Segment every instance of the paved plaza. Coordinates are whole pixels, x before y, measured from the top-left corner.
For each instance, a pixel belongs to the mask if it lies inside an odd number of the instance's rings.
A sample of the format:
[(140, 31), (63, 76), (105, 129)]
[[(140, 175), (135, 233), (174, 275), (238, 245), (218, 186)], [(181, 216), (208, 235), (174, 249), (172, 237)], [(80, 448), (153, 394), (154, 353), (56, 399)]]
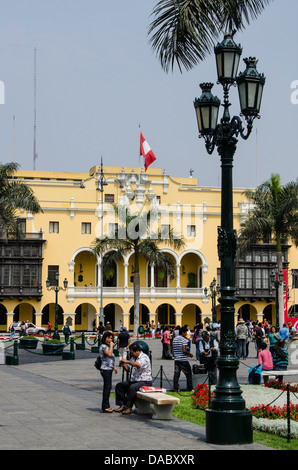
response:
[[(216, 446), (205, 443), (205, 428), (173, 417), (172, 421), (160, 421), (137, 415), (124, 416), (116, 413), (110, 414), (101, 413), (101, 400), (102, 380), (99, 372), (95, 369), (94, 364), (97, 354), (91, 352), (91, 346), (87, 343), (85, 351), (75, 350), (75, 360), (63, 360), (59, 357), (42, 355), (41, 345), (35, 352), (19, 350), (19, 366), (0, 365), (1, 386), (0, 417), (0, 450), (100, 450), (104, 452), (113, 451), (168, 451), (190, 451), (223, 449), (254, 450), (262, 450), (266, 448), (257, 444), (246, 446)], [(159, 339), (147, 339), (152, 356), (152, 367), (155, 386), (162, 386), (168, 390), (172, 389), (173, 367), (174, 361), (161, 359), (161, 343)], [(240, 363), (238, 378), (240, 384), (247, 384), (248, 368), (256, 364), (256, 352), (252, 344), (249, 358)], [(117, 375), (113, 375), (113, 391), (116, 383), (122, 379), (122, 368)], [(195, 357), (189, 361), (196, 364), (194, 344), (191, 349)], [(200, 378), (201, 384), (207, 378), (203, 374)], [(13, 352), (11, 347), (6, 350), (10, 356)], [(110, 406), (115, 407), (115, 401), (112, 397)], [(186, 383), (181, 379), (181, 390)], [(161, 383), (160, 378), (162, 365), (163, 371)]]

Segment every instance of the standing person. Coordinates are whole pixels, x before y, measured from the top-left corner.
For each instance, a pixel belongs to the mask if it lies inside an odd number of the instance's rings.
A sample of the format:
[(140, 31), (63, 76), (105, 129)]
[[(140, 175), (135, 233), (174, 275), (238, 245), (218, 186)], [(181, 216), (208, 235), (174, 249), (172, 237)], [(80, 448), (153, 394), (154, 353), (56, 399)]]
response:
[(248, 339), (246, 343), (246, 359), (249, 355), (249, 345), (252, 339), (252, 335), (250, 326), (250, 322), (248, 321), (244, 324), (247, 326), (248, 332)]
[[(281, 341), (275, 345), (273, 349), (273, 356), (272, 354), (273, 360), (273, 369), (279, 371), (283, 371), (287, 370), (288, 364), (288, 352), (284, 347), (283, 349), (282, 345)], [(281, 375), (277, 377), (278, 381), (281, 382), (283, 381), (283, 375)]]
[(277, 344), (280, 340), (280, 338), (275, 327), (276, 326), (271, 326), (270, 331), (268, 335), (269, 343), (269, 349), (271, 353), (273, 353), (273, 349), (276, 343)]
[(203, 323), (199, 323), (196, 328), (196, 356), (197, 360), (200, 360), (200, 355), (199, 344), (202, 339), (202, 334), (204, 330), (203, 329)]
[(126, 371), (130, 371), (131, 375), (130, 380), (118, 383), (115, 388), (116, 396), (116, 404), (120, 407), (114, 411), (127, 415), (132, 413), (132, 409), (136, 399), (136, 392), (143, 386), (152, 386), (151, 364), (148, 355), (142, 352), (140, 345), (137, 343), (133, 343), (130, 347), (131, 358), (129, 361), (126, 359), (122, 359), (121, 363)]
[(119, 364), (122, 359), (126, 359), (127, 357), (127, 353), (130, 343), (131, 339), (126, 327), (122, 327), (122, 331), (123, 332), (119, 333), (117, 341), (117, 346), (119, 350)]
[(113, 352), (114, 342), (114, 336), (112, 332), (108, 331), (103, 334), (102, 343), (99, 350), (99, 354), (101, 358), (102, 362), (101, 368), (100, 372), (103, 379), (102, 411), (105, 413), (112, 413), (114, 410), (110, 406), (109, 398), (112, 386), (112, 378), (113, 370), (117, 375), (117, 369), (115, 365), (115, 356)]
[(289, 345), (289, 329), (286, 323), (284, 323), (283, 326), (284, 327), (279, 330), (279, 335), (282, 346), (284, 348), (287, 350)]
[(179, 331), (179, 335), (175, 336), (172, 344), (173, 348), (174, 364), (174, 371), (173, 386), (175, 391), (179, 391), (179, 380), (181, 371), (185, 374), (187, 381), (187, 390), (192, 390), (193, 388), (192, 374), (191, 367), (188, 360), (188, 357), (194, 357), (188, 350), (188, 341), (186, 336), (187, 334), (187, 329), (184, 325)]
[(12, 324), (11, 328), (10, 341), (14, 338), (16, 332), (14, 327)]
[(50, 322), (48, 322), (48, 326), (47, 333), (50, 337), (52, 330), (52, 326)]
[(246, 350), (247, 352), (246, 344), (248, 341), (248, 336), (249, 334), (248, 329), (243, 319), (239, 319), (235, 332), (236, 336), (236, 354), (239, 359), (241, 358), (246, 359)]
[(255, 340), (256, 342), (257, 356), (258, 358), (258, 354), (261, 349), (261, 345), (263, 342), (263, 338), (264, 334), (261, 323), (259, 323), (255, 325), (254, 330)]
[(152, 339), (156, 339), (155, 338), (156, 325), (154, 321), (152, 319), (151, 325), (151, 329)]
[(65, 343), (68, 344), (69, 340), (69, 336), (70, 336), (72, 332), (70, 327), (67, 322), (66, 322), (62, 329), (62, 333), (64, 334), (65, 339)]
[[(258, 359), (258, 365), (262, 365), (262, 370), (267, 371), (273, 370), (273, 360), (271, 352), (267, 349), (267, 345), (264, 341), (261, 346), (261, 351), (259, 352)], [(264, 384), (268, 382), (269, 378), (268, 376), (264, 376)]]
[(173, 359), (173, 357), (171, 353), (171, 334), (168, 326), (166, 326), (163, 331), (163, 341), (165, 348), (164, 354), (165, 354), (164, 358), (167, 359)]
[(218, 351), (219, 347), (218, 342), (214, 339), (210, 340), (210, 336), (208, 331), (204, 331), (202, 335), (202, 339), (199, 344), (200, 356), (200, 360), (201, 364), (204, 364), (209, 375), (210, 379), (210, 383), (214, 385), (217, 384), (217, 365), (216, 363), (218, 355)]
[(188, 352), (192, 351), (191, 350), (191, 333), (189, 327), (189, 325), (185, 324), (187, 325), (183, 325), (185, 326), (187, 330), (186, 337), (188, 341)]
[(162, 325), (160, 331), (162, 347), (162, 354), (161, 359), (165, 359), (166, 357), (166, 345), (164, 343), (164, 333), (165, 327), (166, 326)]
[(104, 334), (105, 328), (101, 320), (99, 323), (99, 325), (97, 329), (99, 335), (102, 336)]

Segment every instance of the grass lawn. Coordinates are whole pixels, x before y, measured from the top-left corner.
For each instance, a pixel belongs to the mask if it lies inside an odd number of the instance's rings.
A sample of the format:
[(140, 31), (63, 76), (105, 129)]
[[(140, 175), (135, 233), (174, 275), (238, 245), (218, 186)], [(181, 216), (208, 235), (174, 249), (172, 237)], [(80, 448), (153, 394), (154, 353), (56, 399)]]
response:
[[(193, 408), (192, 404), (192, 400), (190, 396), (185, 393), (186, 395), (167, 392), (170, 395), (178, 397), (180, 400), (180, 405), (175, 405), (172, 414), (175, 417), (198, 425), (205, 426), (205, 412), (197, 409)], [(289, 444), (286, 439), (275, 435), (258, 431), (253, 431), (253, 438), (254, 442), (278, 450), (298, 450), (298, 440), (292, 438)]]

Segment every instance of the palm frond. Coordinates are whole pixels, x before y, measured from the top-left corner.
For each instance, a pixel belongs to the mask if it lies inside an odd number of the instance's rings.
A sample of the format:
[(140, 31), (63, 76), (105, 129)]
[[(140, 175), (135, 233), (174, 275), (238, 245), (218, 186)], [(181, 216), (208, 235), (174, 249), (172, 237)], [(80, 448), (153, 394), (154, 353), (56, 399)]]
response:
[(241, 226), (238, 242), (238, 252), (242, 254), (268, 235), (273, 236), (279, 246), (277, 249), (280, 249), (280, 239), (286, 240), (290, 237), (296, 245), (298, 241), (298, 183), (292, 182), (282, 186), (279, 174), (272, 174), (270, 178), (262, 184), (254, 191), (248, 190), (244, 192), (245, 196), (255, 205), (247, 219)]
[(176, 63), (181, 73), (183, 69), (189, 70), (205, 59), (212, 50), (219, 35), (227, 31), (242, 30), (253, 19), (257, 18), (272, 0), (160, 0), (155, 6), (152, 13), (153, 19), (148, 28), (149, 42), (157, 55), (164, 71), (173, 70)]
[(155, 18), (150, 24), (148, 34), (152, 35), (149, 41), (153, 49), (158, 55), (162, 68), (167, 72), (171, 69), (173, 69), (176, 62), (181, 73), (183, 67), (188, 71), (199, 62), (205, 59), (207, 53), (211, 52), (214, 43), (213, 39), (217, 34), (219, 23), (217, 16), (213, 11), (208, 11), (208, 2), (196, 0), (182, 0), (178, 1), (172, 0), (162, 0), (157, 3), (152, 13)]
[(230, 31), (235, 30), (242, 30), (254, 20), (258, 18), (265, 8), (273, 0), (228, 0), (220, 2), (222, 4), (222, 8), (221, 12), (222, 16), (222, 29), (226, 28), (226, 29)]
[(163, 271), (173, 279), (174, 279), (175, 275), (175, 267), (174, 263), (171, 258), (164, 253), (159, 249), (155, 240), (151, 240), (147, 239), (142, 241), (139, 246), (139, 253), (152, 264), (156, 267)]

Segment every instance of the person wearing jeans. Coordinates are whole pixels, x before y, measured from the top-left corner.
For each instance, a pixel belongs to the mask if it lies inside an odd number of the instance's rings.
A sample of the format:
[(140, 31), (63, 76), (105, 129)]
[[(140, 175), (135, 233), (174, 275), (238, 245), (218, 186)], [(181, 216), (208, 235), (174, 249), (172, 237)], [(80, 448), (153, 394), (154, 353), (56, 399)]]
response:
[(244, 320), (240, 319), (236, 328), (235, 335), (236, 333), (236, 354), (239, 359), (241, 359), (241, 357), (246, 360), (246, 354), (247, 350), (246, 348), (246, 344), (248, 341), (248, 337), (249, 333), (248, 328), (245, 324)]
[(112, 413), (114, 410), (110, 406), (109, 399), (112, 386), (112, 376), (113, 372), (118, 373), (117, 369), (115, 365), (115, 356), (113, 352), (114, 342), (113, 343), (114, 338), (113, 333), (107, 330), (104, 334), (102, 338), (102, 343), (100, 347), (99, 354), (101, 358), (102, 362), (101, 368), (100, 370), (103, 381), (102, 409), (103, 413)]

